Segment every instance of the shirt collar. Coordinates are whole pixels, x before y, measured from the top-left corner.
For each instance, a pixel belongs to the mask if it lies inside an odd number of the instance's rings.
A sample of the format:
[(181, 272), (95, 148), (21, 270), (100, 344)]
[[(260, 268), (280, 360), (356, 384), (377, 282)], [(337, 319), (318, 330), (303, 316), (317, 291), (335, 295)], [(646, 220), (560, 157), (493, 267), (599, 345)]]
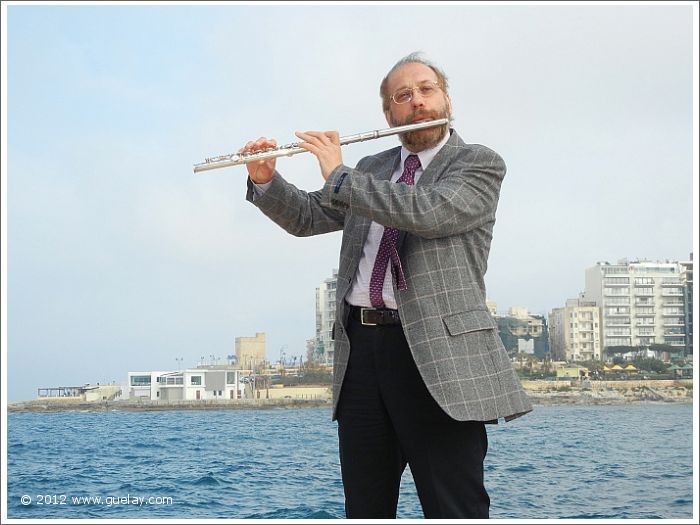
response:
[(450, 137), (451, 132), (449, 130), (439, 143), (432, 148), (416, 153), (411, 152), (402, 145), (401, 148), (401, 168), (403, 168), (407, 157), (412, 154), (416, 154), (419, 158), (421, 165), (420, 169), (425, 170), (430, 163), (442, 147), (446, 144)]

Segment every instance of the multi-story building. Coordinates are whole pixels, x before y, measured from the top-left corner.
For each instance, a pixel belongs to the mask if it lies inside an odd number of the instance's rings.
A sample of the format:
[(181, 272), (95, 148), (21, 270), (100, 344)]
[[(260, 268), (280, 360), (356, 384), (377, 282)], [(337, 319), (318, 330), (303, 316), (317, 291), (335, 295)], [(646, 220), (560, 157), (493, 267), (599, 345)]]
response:
[(616, 264), (601, 262), (586, 270), (584, 300), (594, 302), (601, 307), (601, 316), (603, 348), (618, 346), (642, 347), (657, 344), (670, 345), (681, 352), (685, 352), (685, 321), (686, 315), (684, 298), (686, 286), (681, 274), (683, 269), (678, 262), (621, 261)]
[(265, 332), (257, 333), (255, 337), (235, 337), (235, 351), (237, 366), (240, 368), (256, 371), (265, 366), (266, 362), (266, 347)]
[(323, 283), (316, 289), (316, 327), (315, 350), (315, 358), (326, 364), (333, 364), (334, 342), (332, 338), (332, 334), (333, 324), (335, 320), (336, 306), (336, 298), (337, 278), (338, 270), (334, 269), (332, 273), (332, 277), (325, 279)]
[(129, 372), (127, 382), (127, 397), (131, 399), (142, 398), (153, 400), (171, 401), (188, 400), (239, 399), (244, 397), (245, 384), (241, 377), (242, 371), (227, 365), (204, 365), (196, 368), (178, 371)]
[(566, 300), (566, 307), (553, 309), (549, 316), (549, 327), (550, 347), (553, 359), (567, 361), (577, 361), (598, 360), (602, 359), (601, 336), (601, 319), (600, 308), (593, 302), (578, 298)]
[(693, 254), (691, 253), (688, 261), (682, 261), (679, 263), (682, 268), (682, 279), (685, 284), (684, 296), (685, 314), (686, 343), (685, 346), (686, 356), (692, 356), (693, 352), (693, 293)]

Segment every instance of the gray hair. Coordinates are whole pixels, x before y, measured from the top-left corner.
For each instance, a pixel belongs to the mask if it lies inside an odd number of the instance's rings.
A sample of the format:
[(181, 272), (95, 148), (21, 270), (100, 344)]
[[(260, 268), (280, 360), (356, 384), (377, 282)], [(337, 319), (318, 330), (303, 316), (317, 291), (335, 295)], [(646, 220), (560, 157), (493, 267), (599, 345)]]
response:
[(432, 69), (435, 73), (438, 79), (438, 82), (442, 90), (447, 94), (448, 92), (448, 81), (444, 72), (435, 65), (421, 56), (423, 52), (413, 52), (398, 61), (387, 74), (382, 81), (380, 87), (380, 96), (382, 99), (383, 110), (386, 111), (389, 109), (391, 94), (387, 92), (388, 90), (388, 80), (392, 73), (401, 67), (407, 64), (414, 63), (422, 64)]

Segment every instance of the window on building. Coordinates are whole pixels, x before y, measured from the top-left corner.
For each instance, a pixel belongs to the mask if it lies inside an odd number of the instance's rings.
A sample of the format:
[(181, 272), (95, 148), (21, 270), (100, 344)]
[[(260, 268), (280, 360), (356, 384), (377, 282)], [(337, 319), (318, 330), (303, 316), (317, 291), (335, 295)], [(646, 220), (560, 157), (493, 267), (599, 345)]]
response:
[(139, 375), (137, 376), (131, 376), (131, 386), (150, 386), (151, 384), (151, 376), (149, 375)]
[(191, 385), (201, 385), (202, 383), (202, 376), (191, 376)]

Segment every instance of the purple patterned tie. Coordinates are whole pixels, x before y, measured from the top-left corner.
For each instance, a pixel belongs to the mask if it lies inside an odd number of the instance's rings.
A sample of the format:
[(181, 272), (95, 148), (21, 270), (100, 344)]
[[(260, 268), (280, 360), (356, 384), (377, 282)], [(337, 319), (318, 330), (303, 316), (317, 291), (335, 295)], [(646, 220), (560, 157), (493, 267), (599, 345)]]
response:
[[(405, 290), (407, 287), (401, 264), (397, 250), (397, 242), (400, 231), (395, 228), (385, 227), (376, 258), (371, 277), (369, 291), (370, 300), (373, 307), (378, 308), (385, 306), (382, 295), (383, 288), (388, 262), (390, 258), (392, 262), (392, 274), (397, 283), (398, 289)], [(412, 154), (406, 158), (403, 172), (397, 183), (402, 182), (410, 185), (414, 185), (414, 174), (420, 165), (420, 161), (417, 155)]]

